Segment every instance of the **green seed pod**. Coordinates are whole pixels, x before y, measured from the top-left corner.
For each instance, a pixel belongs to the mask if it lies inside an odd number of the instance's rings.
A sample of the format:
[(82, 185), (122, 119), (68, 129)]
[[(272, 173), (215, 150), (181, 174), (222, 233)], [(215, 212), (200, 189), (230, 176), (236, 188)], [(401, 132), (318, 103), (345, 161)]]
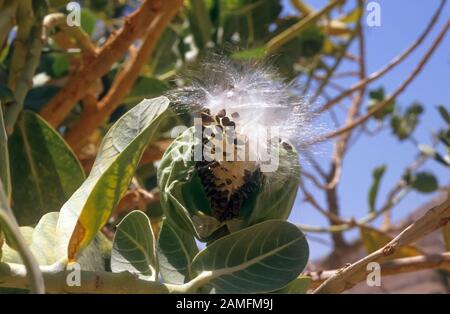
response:
[[(249, 226), (270, 219), (287, 219), (291, 211), (296, 195), (299, 183), (299, 164), (297, 154), (293, 147), (284, 141), (272, 148), (278, 156), (278, 168), (272, 172), (262, 172), (260, 163), (255, 161), (195, 160), (194, 155), (196, 147), (201, 147), (204, 142), (204, 137), (195, 136), (195, 126), (187, 130), (172, 143), (163, 156), (158, 173), (158, 181), (161, 191), (161, 202), (167, 218), (170, 223), (185, 230), (191, 230), (199, 241), (209, 242), (222, 236)], [(221, 125), (222, 121), (229, 122), (225, 117), (219, 117), (220, 122), (214, 125)], [(203, 129), (211, 125), (203, 123)]]
[(200, 241), (209, 242), (222, 236), (270, 219), (287, 219), (293, 207), (299, 184), (300, 168), (297, 151), (287, 142), (290, 138), (296, 146), (303, 149), (309, 145), (314, 136), (314, 129), (311, 124), (312, 118), (310, 105), (297, 95), (291, 84), (284, 81), (267, 64), (237, 63), (219, 56), (212, 58), (211, 62), (202, 63), (199, 75), (190, 80), (191, 85), (172, 92), (169, 96), (173, 104), (181, 108), (186, 106), (195, 113), (194, 125), (174, 140), (163, 156), (158, 172), (158, 181), (161, 193), (161, 204), (168, 222), (181, 229), (191, 231)]

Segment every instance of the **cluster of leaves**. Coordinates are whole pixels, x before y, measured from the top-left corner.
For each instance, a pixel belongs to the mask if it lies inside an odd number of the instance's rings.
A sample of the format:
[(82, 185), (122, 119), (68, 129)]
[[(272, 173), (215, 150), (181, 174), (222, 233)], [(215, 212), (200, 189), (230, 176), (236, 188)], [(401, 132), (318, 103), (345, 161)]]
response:
[[(9, 144), (10, 154), (21, 142), (26, 149), (18, 152), (27, 170), (32, 169), (26, 176), (13, 166), (13, 179), (22, 180), (26, 177), (34, 188), (26, 192), (13, 180), (13, 196), (20, 192), (20, 207), (13, 206), (15, 216), (26, 225), (36, 225), (36, 227), (21, 227), (21, 232), (39, 265), (51, 265), (66, 260), (79, 262), (83, 270), (120, 272), (127, 271), (156, 282), (160, 273), (164, 283), (177, 284), (191, 292), (188, 288), (219, 292), (268, 292), (280, 289), (290, 284), (296, 289), (298, 276), (305, 266), (308, 258), (308, 246), (303, 234), (296, 226), (281, 220), (269, 220), (249, 227), (215, 241), (199, 252), (193, 236), (188, 230), (174, 230), (172, 226), (163, 222), (160, 230), (155, 230), (146, 214), (140, 211), (132, 211), (119, 223), (112, 243), (99, 231), (107, 221), (109, 216), (128, 187), (143, 151), (159, 130), (159, 125), (167, 113), (169, 101), (165, 96), (149, 100), (145, 100), (127, 112), (115, 123), (104, 137), (91, 173), (86, 179), (74, 155), (58, 134), (37, 115), (28, 111), (24, 114)], [(21, 255), (8, 244), (2, 246), (2, 262), (21, 263)], [(2, 167), (8, 167), (5, 157)], [(67, 202), (64, 195), (71, 195)], [(60, 202), (65, 202), (59, 211)], [(1, 147), (7, 153), (6, 145)]]
[[(235, 59), (263, 58), (267, 53), (267, 42), (301, 20), (301, 16), (283, 16), (281, 1), (257, 0), (235, 1), (207, 0), (191, 0), (166, 29), (136, 83), (105, 126), (95, 163), (87, 179), (79, 160), (61, 136), (78, 118), (83, 109), (80, 102), (58, 129), (54, 129), (38, 114), (58, 92), (81, 58), (78, 52), (65, 49), (55, 39), (46, 42), (34, 67), (36, 74), (31, 89), (24, 89), (23, 110), (9, 135), (0, 140), (1, 163), (1, 179), (8, 201), (1, 205), (4, 210), (11, 207), (24, 238), (39, 265), (52, 265), (66, 258), (80, 262), (83, 270), (120, 272), (126, 270), (154, 280), (160, 275), (166, 283), (182, 285), (194, 280), (211, 270), (213, 274), (202, 287), (222, 292), (266, 292), (280, 289), (292, 282), (284, 291), (297, 292), (303, 290), (307, 279), (295, 280), (305, 266), (308, 256), (307, 242), (299, 229), (285, 221), (291, 208), (285, 208), (280, 215), (269, 214), (272, 207), (264, 207), (277, 196), (266, 193), (258, 197), (257, 206), (265, 216), (250, 213), (248, 221), (239, 231), (218, 239), (199, 252), (192, 230), (180, 228), (163, 220), (167, 210), (157, 204), (149, 205), (145, 213), (133, 212), (114, 221), (116, 232), (112, 242), (100, 232), (114, 209), (128, 188), (133, 176), (147, 191), (158, 189), (155, 164), (138, 165), (144, 149), (150, 142), (170, 137), (167, 131), (174, 125), (190, 124), (190, 116), (184, 113), (172, 114), (174, 108), (166, 103), (166, 99), (158, 98), (136, 105), (141, 99), (157, 97), (173, 87), (175, 74), (194, 67), (196, 62), (210, 53), (212, 47)], [(340, 49), (326, 40), (326, 27), (313, 25), (297, 34), (281, 48), (273, 62), (287, 79), (295, 78), (305, 68), (322, 66), (321, 58), (326, 46), (330, 56)], [(81, 2), (81, 28), (95, 42), (101, 42), (121, 26), (117, 21), (133, 11), (138, 4), (132, 1), (114, 1), (90, 0)], [(3, 105), (15, 101), (17, 90), (9, 88), (8, 78), (16, 60), (15, 55), (32, 50), (17, 44), (20, 35), (11, 35), (0, 43), (0, 99)], [(37, 12), (38, 5), (42, 16), (56, 12), (64, 12), (67, 0), (34, 1), (29, 9)], [(2, 262), (20, 262), (24, 258), (10, 241), (2, 245)], [(103, 91), (109, 89), (120, 67), (120, 62), (102, 77)], [(291, 206), (297, 192), (280, 188), (290, 198), (287, 207)], [(296, 190), (297, 182), (292, 182), (292, 189)], [(267, 267), (273, 275), (267, 276)]]
[[(286, 31), (304, 23), (306, 13), (294, 16), (282, 15), (282, 0), (190, 0), (164, 31), (150, 59), (144, 66), (137, 81), (98, 135), (98, 148), (94, 165), (87, 179), (79, 160), (61, 136), (79, 117), (84, 108), (80, 102), (56, 131), (38, 114), (58, 92), (81, 60), (81, 54), (59, 46), (56, 40), (50, 40), (42, 50), (40, 38), (12, 32), (4, 38), (0, 28), (0, 98), (3, 108), (17, 100), (17, 89), (9, 88), (8, 77), (19, 68), (16, 55), (28, 54), (31, 64), (21, 68), (26, 69), (19, 92), (24, 108), (8, 137), (0, 114), (0, 262), (23, 263), (32, 270), (32, 257), (42, 266), (77, 260), (84, 271), (121, 273), (127, 271), (153, 283), (162, 278), (162, 284), (173, 285), (178, 292), (279, 292), (300, 293), (306, 290), (310, 279), (298, 276), (308, 260), (308, 247), (304, 236), (298, 228), (286, 221), (298, 182), (277, 182), (278, 193), (259, 195), (255, 206), (258, 210), (248, 215), (245, 225), (208, 240), (208, 246), (200, 251), (194, 238), (205, 240), (200, 234), (210, 235), (221, 227), (207, 215), (207, 205), (198, 210), (205, 197), (193, 190), (171, 185), (174, 180), (164, 180), (163, 204), (149, 204), (145, 212), (133, 211), (113, 221), (115, 234), (111, 242), (101, 231), (134, 178), (148, 191), (158, 190), (157, 167), (154, 163), (139, 165), (144, 149), (155, 141), (168, 138), (171, 126), (190, 123), (190, 115), (183, 112), (173, 115), (175, 108), (163, 97), (155, 98), (181, 82), (173, 79), (180, 72), (197, 67), (199, 61), (215, 49), (236, 60), (258, 59), (274, 54), (273, 64), (286, 79), (294, 79), (306, 74), (311, 79), (317, 71), (330, 75), (339, 64), (356, 33), (352, 27), (361, 15), (360, 7), (328, 23), (310, 23), (273, 51), (270, 44)], [(81, 0), (81, 27), (93, 42), (100, 44), (121, 26), (122, 17), (132, 12), (139, 3), (135, 1)], [(397, 110), (395, 101), (374, 117), (380, 121), (389, 118), (393, 134), (401, 141), (411, 138), (423, 110), (419, 104), (413, 104), (403, 111)], [(405, 173), (404, 179), (410, 187), (422, 192), (431, 192), (437, 188), (437, 181), (431, 173)], [(445, 155), (433, 147), (420, 146), (420, 151), (446, 166), (450, 165), (450, 128), (439, 132), (439, 141), (444, 145)], [(46, 13), (65, 12), (66, 0), (30, 1), (29, 9), (43, 17)], [(374, 169), (374, 182), (369, 193), (370, 211), (375, 211), (376, 198), (386, 167)], [(102, 88), (99, 98), (110, 88), (124, 60), (120, 60), (101, 78)], [(166, 158), (169, 178), (184, 178), (189, 167)], [(368, 246), (379, 247), (389, 239), (373, 230), (361, 230)], [(369, 107), (385, 99), (383, 88), (369, 92)], [(442, 105), (438, 110), (450, 127), (450, 116)], [(29, 29), (25, 12), (21, 12), (22, 29)], [(206, 220), (213, 229), (199, 230)], [(0, 13), (1, 25), (9, 17)], [(288, 206), (279, 206), (278, 199), (285, 201)], [(336, 62), (334, 66), (327, 65), (328, 58)], [(43, 26), (36, 23), (32, 26), (38, 30)], [(153, 98), (137, 105), (143, 98)], [(31, 79), (34, 86), (28, 91)]]
[(432, 157), (436, 161), (442, 165), (446, 167), (450, 167), (450, 115), (448, 111), (443, 105), (438, 106), (438, 110), (441, 116), (447, 127), (445, 127), (437, 131), (437, 138), (439, 143), (443, 148), (443, 153), (440, 153), (439, 150), (434, 148), (427, 145), (419, 145), (419, 150), (425, 155)]
[[(399, 141), (411, 140), (413, 133), (420, 121), (419, 119), (424, 111), (423, 106), (419, 103), (415, 102), (410, 105), (402, 112), (394, 99), (382, 111), (378, 112), (374, 115), (374, 119), (380, 122), (389, 119), (392, 133)], [(404, 182), (410, 187), (419, 192), (426, 193), (435, 192), (439, 185), (436, 177), (433, 173), (424, 171), (413, 173), (407, 168), (403, 176)], [(375, 212), (375, 202), (380, 184), (387, 167), (386, 165), (381, 165), (373, 170), (373, 181), (369, 193), (369, 207), (371, 212)], [(368, 92), (369, 99), (367, 108), (370, 109), (379, 102), (384, 101), (386, 97), (383, 86)], [(430, 147), (425, 145), (419, 145), (419, 149), (423, 154), (431, 156), (436, 160), (442, 164), (448, 166), (448, 157), (440, 155), (437, 151)], [(438, 136), (441, 142), (446, 143), (446, 130), (440, 130)], [(448, 113), (443, 106), (439, 106), (438, 109), (444, 119), (449, 118)]]

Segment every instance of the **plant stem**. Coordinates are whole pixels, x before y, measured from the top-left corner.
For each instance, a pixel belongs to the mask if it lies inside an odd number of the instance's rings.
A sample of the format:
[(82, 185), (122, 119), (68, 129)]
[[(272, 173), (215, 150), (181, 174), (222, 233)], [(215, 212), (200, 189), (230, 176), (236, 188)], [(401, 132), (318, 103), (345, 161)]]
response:
[(3, 4), (0, 8), (0, 49), (2, 48), (9, 35), (10, 30), (11, 30), (15, 23), (16, 17), (15, 19), (17, 9), (18, 1), (13, 0), (9, 0), (4, 3)]
[[(25, 265), (21, 267), (24, 269), (23, 280), (29, 284), (32, 293), (37, 293), (42, 294), (45, 290), (43, 277), (40, 271), (39, 267), (35, 258), (28, 247), (25, 240), (22, 235), (16, 220), (8, 204), (5, 204), (7, 201), (0, 181), (0, 225), (3, 229), (3, 233), (5, 234), (5, 238), (10, 242), (9, 244), (17, 250), (21, 257)], [(0, 286), (2, 281), (2, 277), (0, 274)]]
[(344, 0), (334, 0), (320, 10), (314, 13), (307, 16), (278, 35), (273, 38), (268, 42), (266, 46), (266, 50), (269, 54), (274, 52), (282, 46), (294, 38), (302, 31), (317, 21), (321, 17), (329, 12), (336, 6), (344, 2)]
[[(123, 294), (127, 293), (140, 294), (152, 294), (175, 293), (179, 291), (178, 286), (149, 281), (140, 278), (136, 275), (128, 272), (113, 273), (109, 272), (87, 271), (81, 270), (79, 276), (80, 280), (79, 285), (69, 286), (66, 281), (72, 271), (65, 269), (64, 264), (55, 264), (53, 265), (40, 267), (45, 282), (46, 292), (51, 293), (90, 293), (113, 294)], [(10, 263), (0, 263), (0, 286), (5, 287), (28, 289), (28, 284), (26, 277), (26, 270), (23, 265)]]
[(53, 13), (45, 16), (43, 23), (43, 36), (44, 41), (48, 38), (50, 33), (53, 29), (57, 27), (66, 35), (73, 38), (76, 42), (78, 46), (86, 55), (90, 56), (94, 56), (96, 53), (96, 46), (92, 42), (88, 34), (80, 27), (72, 27), (67, 25), (66, 19), (66, 15), (62, 13)]
[(138, 9), (125, 18), (124, 25), (120, 30), (109, 37), (105, 43), (99, 50), (97, 56), (84, 65), (81, 69), (70, 76), (66, 84), (50, 102), (42, 109), (41, 114), (52, 126), (56, 127), (61, 124), (76, 104), (80, 100), (84, 97), (92, 84), (98, 79), (107, 73), (115, 62), (125, 54), (134, 41), (142, 36), (148, 27), (148, 23), (156, 18), (161, 11), (163, 7), (172, 6), (176, 0), (145, 0)]
[(20, 1), (17, 10), (16, 19), (17, 17), (17, 32), (16, 36), (14, 40), (14, 51), (12, 56), (11, 63), (9, 70), (8, 85), (10, 89), (14, 91), (22, 71), (24, 69), (27, 56), (27, 43), (33, 24), (34, 15), (32, 7), (32, 0), (23, 0), (25, 1)]
[[(10, 87), (14, 87), (14, 102), (6, 108), (5, 119), (5, 125), (7, 133), (11, 134), (13, 131), (15, 123), (21, 111), (22, 111), (25, 98), (29, 90), (32, 86), (32, 80), (37, 67), (38, 67), (40, 59), (42, 47), (41, 37), (42, 31), (42, 18), (41, 14), (37, 14), (31, 28), (28, 32), (29, 39), (27, 45), (23, 46), (20, 40), (16, 43), (15, 50), (18, 54), (17, 57), (17, 61), (15, 69), (10, 72)], [(23, 56), (25, 58), (23, 65), (22, 62)], [(17, 52), (19, 49), (22, 52)], [(14, 55), (13, 57), (13, 64), (14, 62)]]

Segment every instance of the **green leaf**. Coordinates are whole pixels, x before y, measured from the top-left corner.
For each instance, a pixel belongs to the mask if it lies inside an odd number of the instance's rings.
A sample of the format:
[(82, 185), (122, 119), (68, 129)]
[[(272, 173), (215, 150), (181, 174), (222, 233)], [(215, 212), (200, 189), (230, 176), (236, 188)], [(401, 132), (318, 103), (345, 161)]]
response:
[(391, 125), (393, 133), (400, 139), (398, 140), (403, 140), (409, 137), (415, 129), (419, 121), (419, 117), (423, 112), (423, 105), (416, 103), (414, 103), (410, 106), (409, 106), (403, 115), (398, 114), (394, 114), (391, 121)]
[(205, 48), (211, 40), (212, 31), (213, 29), (208, 10), (203, 0), (190, 0), (190, 5), (188, 11), (189, 22), (193, 36), (197, 47), (201, 48)]
[(58, 229), (64, 239), (63, 244), (67, 250), (68, 260), (74, 260), (79, 251), (86, 247), (101, 228), (107, 221), (112, 211), (117, 205), (127, 189), (143, 152), (153, 137), (158, 131), (158, 127), (162, 119), (163, 113), (168, 109), (169, 101), (165, 96), (148, 100), (144, 100), (125, 114), (113, 125), (105, 136), (101, 144), (91, 172), (82, 185), (63, 206), (58, 223)]
[(152, 55), (147, 65), (150, 69), (150, 73), (156, 76), (165, 74), (176, 69), (177, 65), (176, 65), (179, 60), (181, 53), (178, 47), (180, 45), (182, 46), (186, 44), (181, 40), (179, 35), (175, 29), (171, 27), (167, 27), (164, 31)]
[(11, 164), (13, 209), (20, 225), (35, 225), (45, 213), (58, 210), (76, 189), (80, 186), (84, 179), (84, 172), (76, 157), (60, 135), (39, 116), (31, 111), (24, 111), (19, 118), (14, 131), (9, 141), (9, 151)]
[(450, 154), (450, 128), (446, 130), (440, 130), (440, 132), (438, 134), (439, 141), (444, 144), (447, 148), (447, 150)]
[(13, 100), (14, 98), (14, 93), (5, 85), (0, 83), (0, 102), (4, 103), (3, 104)]
[(386, 165), (382, 165), (382, 166), (375, 168), (372, 173), (373, 178), (373, 182), (371, 187), (369, 191), (369, 202), (370, 212), (374, 212), (376, 210), (375, 207), (376, 198), (378, 193), (380, 183), (386, 169)]
[(312, 280), (311, 277), (307, 276), (301, 276), (295, 279), (286, 286), (274, 292), (274, 293), (281, 294), (305, 294), (307, 291)]
[(0, 181), (4, 187), (6, 198), (8, 202), (8, 206), (10, 204), (11, 196), (11, 185), (10, 166), (8, 148), (7, 144), (8, 138), (5, 127), (4, 123), (3, 114), (3, 109), (0, 100)]
[(216, 293), (252, 293), (269, 292), (282, 288), (296, 278), (303, 270), (307, 262), (309, 254), (308, 244), (302, 232), (295, 226), (285, 221), (275, 220), (270, 220), (247, 228), (222, 238), (209, 245), (196, 256), (193, 262), (192, 269), (202, 278), (202, 282), (209, 288), (213, 288)]
[(259, 47), (251, 49), (240, 51), (233, 53), (232, 57), (237, 60), (248, 60), (259, 59), (263, 58), (266, 54), (266, 49), (264, 46), (260, 47)]
[(251, 0), (249, 1), (220, 1), (220, 25), (223, 30), (222, 42), (233, 42), (234, 34), (239, 34), (239, 45), (242, 47), (250, 47), (256, 44), (262, 44), (268, 41), (273, 35), (270, 30), (270, 26), (276, 24), (282, 10), (281, 0)]
[(67, 56), (63, 54), (55, 54), (53, 57), (53, 61), (51, 65), (51, 68), (53, 76), (57, 78), (63, 77), (65, 75), (69, 72), (70, 68), (69, 62)]
[(160, 273), (165, 283), (176, 284), (182, 284), (191, 278), (190, 269), (193, 258), (199, 252), (193, 236), (184, 230), (173, 228), (166, 219), (163, 223), (161, 231), (159, 235), (157, 250), (157, 255), (159, 263), (159, 267)]
[(94, 14), (88, 9), (84, 8), (82, 8), (80, 16), (80, 20), (82, 29), (89, 35), (93, 35), (92, 34), (95, 28), (97, 19), (96, 18)]
[(141, 211), (136, 210), (129, 213), (123, 219), (117, 226), (117, 230), (114, 237), (111, 258), (111, 270), (116, 273), (126, 271), (149, 277), (152, 281), (157, 279), (158, 268), (156, 256), (155, 239), (149, 218)]
[(60, 89), (61, 88), (53, 85), (44, 85), (42, 86), (38, 86), (33, 88), (28, 92), (26, 97), (24, 103), (25, 108), (33, 111), (38, 112), (59, 92)]
[(433, 174), (429, 172), (417, 172), (413, 177), (411, 182), (411, 186), (416, 190), (423, 193), (430, 193), (435, 191), (438, 187), (438, 181), (434, 174)]
[(362, 9), (359, 7), (357, 7), (341, 18), (339, 18), (339, 21), (346, 23), (356, 23), (359, 19), (360, 18)]
[(438, 110), (441, 116), (448, 125), (450, 125), (450, 114), (447, 110), (443, 105), (439, 105), (438, 108)]
[(445, 166), (450, 167), (450, 157), (447, 155), (444, 156), (431, 147), (426, 145), (420, 144), (419, 143), (418, 147), (421, 153), (424, 155), (432, 157), (436, 161), (440, 163)]
[[(384, 101), (385, 99), (385, 92), (383, 87), (379, 87), (378, 89), (370, 90), (369, 93), (369, 98), (368, 105), (367, 109), (369, 110), (375, 106), (380, 102)], [(391, 101), (384, 109), (374, 114), (375, 119), (379, 120), (383, 120), (386, 116), (391, 115), (394, 110), (395, 105), (395, 101)]]
[(144, 98), (152, 98), (162, 94), (168, 90), (168, 85), (165, 83), (157, 79), (149, 77), (140, 77), (137, 81), (132, 90), (123, 101), (124, 104), (134, 104)]

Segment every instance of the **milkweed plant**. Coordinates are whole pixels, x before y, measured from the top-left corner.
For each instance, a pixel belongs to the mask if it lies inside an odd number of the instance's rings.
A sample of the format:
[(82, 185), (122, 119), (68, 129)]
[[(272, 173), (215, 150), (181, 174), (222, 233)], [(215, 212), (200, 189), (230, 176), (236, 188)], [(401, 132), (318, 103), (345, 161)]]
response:
[[(157, 98), (142, 101), (119, 118), (104, 136), (90, 174), (74, 191), (59, 211), (29, 218), (24, 224), (36, 227), (18, 227), (14, 220), (1, 224), (5, 239), (1, 252), (2, 262), (20, 268), (2, 275), (1, 287), (32, 288), (39, 286), (18, 286), (17, 275), (22, 267), (32, 265), (22, 253), (29, 250), (35, 258), (40, 272), (47, 276), (56, 276), (59, 270), (78, 264), (81, 272), (78, 285), (65, 285), (65, 292), (79, 292), (92, 286), (90, 272), (97, 274), (96, 290), (111, 292), (255, 293), (296, 291), (304, 293), (306, 277), (300, 277), (308, 259), (308, 243), (300, 229), (287, 221), (295, 201), (301, 173), (299, 156), (313, 136), (311, 111), (301, 97), (294, 93), (291, 84), (285, 82), (266, 64), (236, 63), (220, 57), (203, 64), (201, 73), (181, 78), (184, 86)], [(154, 224), (144, 212), (136, 210), (126, 215), (116, 227), (112, 242), (100, 232), (129, 185), (144, 150), (160, 132), (166, 120), (181, 109), (190, 113), (192, 124), (181, 131), (166, 150), (158, 166), (157, 179), (160, 191), (160, 200), (164, 218), (160, 224)], [(56, 162), (70, 163), (77, 170), (80, 166), (70, 150), (62, 154), (66, 144), (52, 128), (36, 114), (24, 112), (17, 124), (28, 123), (53, 142), (54, 151), (48, 151), (49, 158), (55, 154), (62, 156)], [(7, 184), (3, 183), (2, 208), (9, 210), (12, 197)], [(24, 136), (22, 128), (16, 128), (10, 140), (11, 147)], [(45, 289), (57, 291), (61, 286), (53, 279)], [(11, 160), (11, 168), (15, 171), (15, 161)]]

